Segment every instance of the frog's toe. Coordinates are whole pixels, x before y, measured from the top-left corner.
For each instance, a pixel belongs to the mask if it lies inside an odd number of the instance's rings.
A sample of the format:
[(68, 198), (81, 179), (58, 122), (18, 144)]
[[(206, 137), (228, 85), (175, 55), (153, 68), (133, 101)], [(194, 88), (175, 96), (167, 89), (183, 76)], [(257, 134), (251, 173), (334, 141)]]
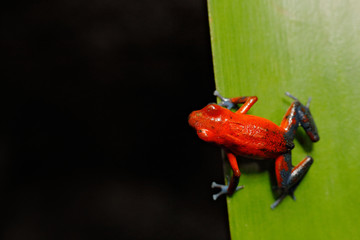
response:
[(216, 89), (214, 92), (214, 96), (215, 96), (221, 99), (221, 102), (217, 105), (219, 105), (228, 109), (237, 108), (237, 105), (234, 104), (231, 100), (231, 99), (223, 97)]
[(286, 196), (288, 194), (283, 194), (271, 205), (271, 209), (273, 209), (278, 206), (281, 202)]
[(227, 193), (228, 190), (228, 186), (215, 183), (216, 182), (212, 182), (211, 187), (212, 188), (219, 188), (220, 190), (221, 191), (215, 194), (213, 194), (213, 200), (217, 200), (218, 197), (222, 195)]
[(221, 99), (223, 101), (227, 99), (225, 98), (224, 98), (216, 89), (213, 94), (215, 96)]
[(289, 194), (294, 201), (296, 201), (296, 196), (295, 198), (294, 192), (290, 192)]
[(236, 105), (234, 104), (230, 101), (223, 101), (219, 103), (219, 105), (226, 108), (230, 110), (232, 109), (236, 109)]
[[(225, 196), (228, 192), (228, 185), (224, 185), (218, 184), (214, 182), (212, 182), (211, 188), (219, 188), (220, 190), (221, 191), (215, 194), (213, 194), (213, 200), (217, 200), (218, 197), (225, 194)], [(241, 189), (245, 187), (243, 186), (237, 186), (236, 191)]]
[(290, 191), (282, 193), (278, 199), (271, 205), (272, 210), (273, 209), (279, 205), (284, 198), (288, 195), (295, 201), (296, 201), (296, 198), (294, 194), (294, 191)]
[(237, 105), (236, 105), (229, 99), (224, 99), (217, 105), (219, 105), (226, 108), (230, 110), (233, 109), (237, 109)]
[(298, 101), (298, 99), (294, 96), (288, 92), (285, 92), (285, 96), (286, 95), (296, 101)]

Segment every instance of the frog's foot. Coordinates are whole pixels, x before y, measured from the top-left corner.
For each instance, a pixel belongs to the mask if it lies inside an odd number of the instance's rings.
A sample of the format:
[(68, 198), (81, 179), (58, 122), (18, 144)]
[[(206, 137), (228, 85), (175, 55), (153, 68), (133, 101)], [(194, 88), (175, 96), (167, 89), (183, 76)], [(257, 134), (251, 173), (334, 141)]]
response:
[(297, 129), (300, 125), (304, 129), (307, 134), (313, 143), (319, 141), (319, 135), (316, 126), (309, 108), (310, 106), (311, 98), (309, 98), (307, 104), (303, 105), (297, 98), (290, 94), (289, 92), (284, 93), (289, 97), (295, 100), (291, 105), (285, 115), (281, 123), (280, 127), (284, 129), (286, 132), (285, 136), (288, 141), (293, 141)]
[[(285, 92), (285, 96), (286, 95), (291, 98), (295, 100), (295, 101), (299, 101), (297, 98), (288, 92)], [(308, 101), (306, 105), (306, 108), (309, 108), (311, 100), (311, 96), (310, 98), (309, 96)]]
[(234, 109), (232, 108), (237, 109), (238, 107), (238, 106), (232, 102), (230, 98), (226, 98), (221, 95), (220, 94), (216, 89), (214, 92), (214, 96), (215, 96), (221, 99), (221, 102), (217, 105), (219, 105), (228, 109)]
[(281, 190), (281, 193), (279, 197), (271, 206), (272, 209), (279, 205), (279, 204), (287, 195), (291, 196), (293, 200), (297, 200), (295, 199), (294, 192), (308, 171), (314, 160), (309, 156), (305, 157), (299, 164), (292, 168), (291, 161), (291, 156), (290, 152), (278, 157), (275, 162), (276, 168), (275, 167), (277, 178), (278, 184)]
[(295, 201), (296, 201), (296, 196), (295, 198), (294, 192), (289, 192), (290, 197)]
[(294, 190), (296, 189), (292, 188), (289, 191), (285, 192), (283, 192), (275, 202), (271, 205), (271, 209), (273, 209), (279, 205), (284, 198), (288, 195), (289, 195), (295, 202), (296, 198), (294, 194)]
[(278, 206), (281, 202), (287, 195), (287, 193), (282, 193), (284, 194), (281, 194), (279, 198), (271, 205), (271, 209), (273, 209)]
[[(229, 185), (224, 185), (218, 184), (214, 182), (212, 182), (211, 188), (219, 188), (220, 190), (221, 191), (216, 194), (213, 194), (213, 200), (215, 200), (220, 196), (226, 194), (228, 194), (228, 189)], [(235, 191), (237, 191), (245, 187), (243, 186), (237, 186)]]

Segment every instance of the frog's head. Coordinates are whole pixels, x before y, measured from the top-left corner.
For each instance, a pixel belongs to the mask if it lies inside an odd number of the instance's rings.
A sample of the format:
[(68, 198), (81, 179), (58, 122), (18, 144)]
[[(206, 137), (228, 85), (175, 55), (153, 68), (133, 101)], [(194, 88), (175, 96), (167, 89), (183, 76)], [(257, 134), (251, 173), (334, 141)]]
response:
[(225, 109), (218, 105), (214, 104), (210, 104), (200, 110), (195, 111), (190, 114), (188, 119), (189, 125), (193, 127), (196, 131), (199, 137), (203, 140), (209, 142), (219, 142), (219, 135), (218, 133), (223, 123), (223, 113)]

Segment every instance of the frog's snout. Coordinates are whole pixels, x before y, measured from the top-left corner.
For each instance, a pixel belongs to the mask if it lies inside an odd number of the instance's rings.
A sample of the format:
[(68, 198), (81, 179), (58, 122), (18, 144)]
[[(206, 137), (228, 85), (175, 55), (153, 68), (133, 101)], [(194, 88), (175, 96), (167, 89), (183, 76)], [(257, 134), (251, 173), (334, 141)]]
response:
[(188, 122), (191, 127), (196, 128), (196, 123), (198, 122), (198, 118), (201, 117), (202, 113), (201, 115), (201, 112), (197, 111), (193, 111), (189, 116), (188, 118)]

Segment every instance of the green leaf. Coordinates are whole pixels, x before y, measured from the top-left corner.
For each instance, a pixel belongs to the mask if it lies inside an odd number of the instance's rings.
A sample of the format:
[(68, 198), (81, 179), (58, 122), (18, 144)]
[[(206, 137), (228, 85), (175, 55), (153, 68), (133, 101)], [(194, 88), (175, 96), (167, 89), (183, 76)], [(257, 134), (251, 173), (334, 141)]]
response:
[(232, 240), (243, 239), (360, 239), (360, 194), (359, 190), (360, 154), (360, 1), (316, 0), (289, 1), (233, 0), (208, 0), (210, 28), (215, 76), (217, 90), (226, 97), (245, 96), (256, 95), (260, 100), (250, 109), (250, 114), (267, 118), (279, 124), (292, 100), (283, 94), (287, 91), (305, 103), (309, 97), (313, 97), (310, 107), (320, 135), (320, 141), (312, 145), (302, 143), (301, 137), (294, 141), (296, 146), (292, 153), (293, 165), (297, 164), (308, 154), (314, 158), (314, 163), (295, 193), (297, 201), (288, 197), (273, 211), (269, 206), (275, 201), (271, 188), (271, 171), (250, 171), (242, 169), (240, 184), (246, 187), (227, 199)]

